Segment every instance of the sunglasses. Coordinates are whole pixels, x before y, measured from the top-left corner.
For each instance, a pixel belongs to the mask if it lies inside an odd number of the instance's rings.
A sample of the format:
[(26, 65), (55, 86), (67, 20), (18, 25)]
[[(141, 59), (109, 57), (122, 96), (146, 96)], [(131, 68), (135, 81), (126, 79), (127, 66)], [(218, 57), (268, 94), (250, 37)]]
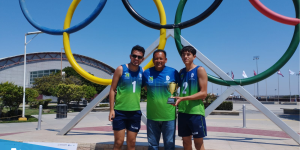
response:
[(130, 55), (134, 58), (137, 58), (138, 56), (138, 59), (142, 59), (143, 57), (144, 56), (139, 56), (132, 54)]

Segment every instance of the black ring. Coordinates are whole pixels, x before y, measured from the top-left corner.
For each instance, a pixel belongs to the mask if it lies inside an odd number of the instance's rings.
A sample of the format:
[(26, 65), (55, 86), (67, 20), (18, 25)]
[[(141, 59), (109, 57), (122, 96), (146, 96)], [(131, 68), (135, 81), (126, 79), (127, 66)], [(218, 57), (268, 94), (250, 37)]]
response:
[(150, 21), (143, 17), (135, 11), (131, 5), (130, 6), (129, 0), (122, 0), (123, 3), (128, 12), (130, 13), (133, 18), (134, 18), (139, 22), (143, 24), (148, 27), (159, 30), (162, 28), (171, 29), (178, 28), (183, 29), (194, 25), (202, 21), (212, 14), (219, 6), (223, 0), (215, 0), (213, 4), (201, 14), (189, 20), (176, 25), (174, 24), (161, 25), (161, 24)]

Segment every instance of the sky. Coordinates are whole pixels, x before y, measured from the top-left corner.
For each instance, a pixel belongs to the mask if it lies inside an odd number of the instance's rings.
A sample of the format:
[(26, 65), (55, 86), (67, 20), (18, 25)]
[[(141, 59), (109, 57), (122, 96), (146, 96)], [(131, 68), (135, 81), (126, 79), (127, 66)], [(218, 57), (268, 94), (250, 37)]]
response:
[[(282, 24), (274, 21), (264, 16), (253, 7), (248, 0), (224, 0), (219, 7), (213, 14), (203, 21), (193, 26), (182, 30), (182, 36), (225, 72), (233, 72), (236, 80), (243, 78), (242, 73), (244, 70), (249, 77), (253, 76), (253, 70), (256, 70), (256, 62), (252, 56), (259, 56), (258, 65), (258, 73), (263, 72), (277, 62), (287, 49), (293, 35), (294, 30), (294, 26)], [(138, 44), (146, 48), (150, 46), (159, 36), (159, 30), (152, 29), (143, 25), (137, 21), (128, 13), (120, 0), (108, 0), (101, 14), (89, 25), (83, 29), (70, 35), (70, 40), (72, 52), (78, 54), (87, 56), (103, 62), (115, 68), (122, 64), (129, 62), (129, 57), (130, 51), (133, 46)], [(0, 50), (1, 48), (0, 58), (2, 58), (19, 55), (24, 53), (24, 35), (28, 32), (38, 31), (28, 23), (21, 11), (18, 0), (0, 0)], [(32, 17), (40, 24), (47, 27), (57, 29), (62, 29), (68, 8), (73, 0), (26, 0), (27, 7)], [(278, 82), (279, 84), (279, 95), (289, 95), (289, 68), (296, 73), (299, 72), (299, 59), (300, 53), (298, 47), (297, 51), (285, 66), (280, 69), (284, 77), (279, 76), (279, 83), (277, 73), (264, 80), (259, 83), (259, 95), (275, 95), (275, 88), (278, 93)], [(63, 37), (58, 35), (40, 34), (27, 45), (27, 53), (40, 52), (59, 52), (63, 46)], [(159, 15), (153, 0), (128, 0), (138, 13), (149, 20), (159, 23)], [(182, 21), (185, 21), (195, 17), (207, 9), (213, 2), (213, 0), (189, 0), (184, 9)], [(272, 10), (285, 16), (291, 17), (295, 17), (295, 10), (292, 1), (282, 0), (260, 0), (263, 4)], [(90, 15), (97, 5), (100, 0), (82, 0), (75, 11), (71, 25), (76, 25)], [(165, 48), (167, 55), (168, 61), (166, 65), (179, 70), (184, 66), (177, 52), (174, 39), (169, 37)], [(161, 0), (164, 6), (167, 18), (167, 23), (171, 24), (174, 23), (175, 13), (179, 0)], [(298, 76), (292, 74), (290, 77), (291, 95), (298, 94)], [(208, 86), (208, 92), (218, 93), (218, 95), (225, 91), (226, 87), (209, 83)], [(243, 87), (251, 93), (254, 94), (254, 84)], [(148, 58), (140, 65), (144, 66), (149, 62), (150, 58)], [(214, 75), (215, 74), (204, 65), (207, 72)], [(199, 60), (195, 60), (195, 64), (203, 66)], [(34, 36), (31, 35), (26, 38), (30, 39)]]

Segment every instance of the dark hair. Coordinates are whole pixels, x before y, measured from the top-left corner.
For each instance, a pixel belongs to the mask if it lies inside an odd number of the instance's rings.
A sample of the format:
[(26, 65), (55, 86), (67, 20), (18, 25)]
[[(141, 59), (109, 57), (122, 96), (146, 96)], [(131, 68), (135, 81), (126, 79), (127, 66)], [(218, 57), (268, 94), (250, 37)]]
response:
[(136, 50), (143, 53), (143, 57), (145, 53), (145, 49), (139, 45), (137, 45), (133, 47), (131, 51), (131, 55), (135, 49)]
[(166, 58), (166, 51), (165, 50), (157, 49), (157, 50), (153, 52), (153, 57), (154, 59), (154, 55), (159, 52), (163, 52), (165, 55)]
[(196, 55), (196, 49), (194, 47), (190, 46), (187, 46), (183, 47), (180, 53), (181, 53), (181, 56), (183, 52), (189, 52), (193, 54), (194, 55)]

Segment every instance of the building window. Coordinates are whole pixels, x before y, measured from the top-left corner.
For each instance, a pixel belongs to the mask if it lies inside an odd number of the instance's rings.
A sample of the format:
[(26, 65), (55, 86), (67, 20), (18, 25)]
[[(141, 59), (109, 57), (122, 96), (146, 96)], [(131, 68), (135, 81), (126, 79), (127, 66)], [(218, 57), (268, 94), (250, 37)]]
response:
[(48, 70), (36, 71), (30, 72), (30, 84), (33, 84), (35, 78), (37, 78), (50, 75), (60, 71), (61, 70), (53, 69), (52, 70)]

